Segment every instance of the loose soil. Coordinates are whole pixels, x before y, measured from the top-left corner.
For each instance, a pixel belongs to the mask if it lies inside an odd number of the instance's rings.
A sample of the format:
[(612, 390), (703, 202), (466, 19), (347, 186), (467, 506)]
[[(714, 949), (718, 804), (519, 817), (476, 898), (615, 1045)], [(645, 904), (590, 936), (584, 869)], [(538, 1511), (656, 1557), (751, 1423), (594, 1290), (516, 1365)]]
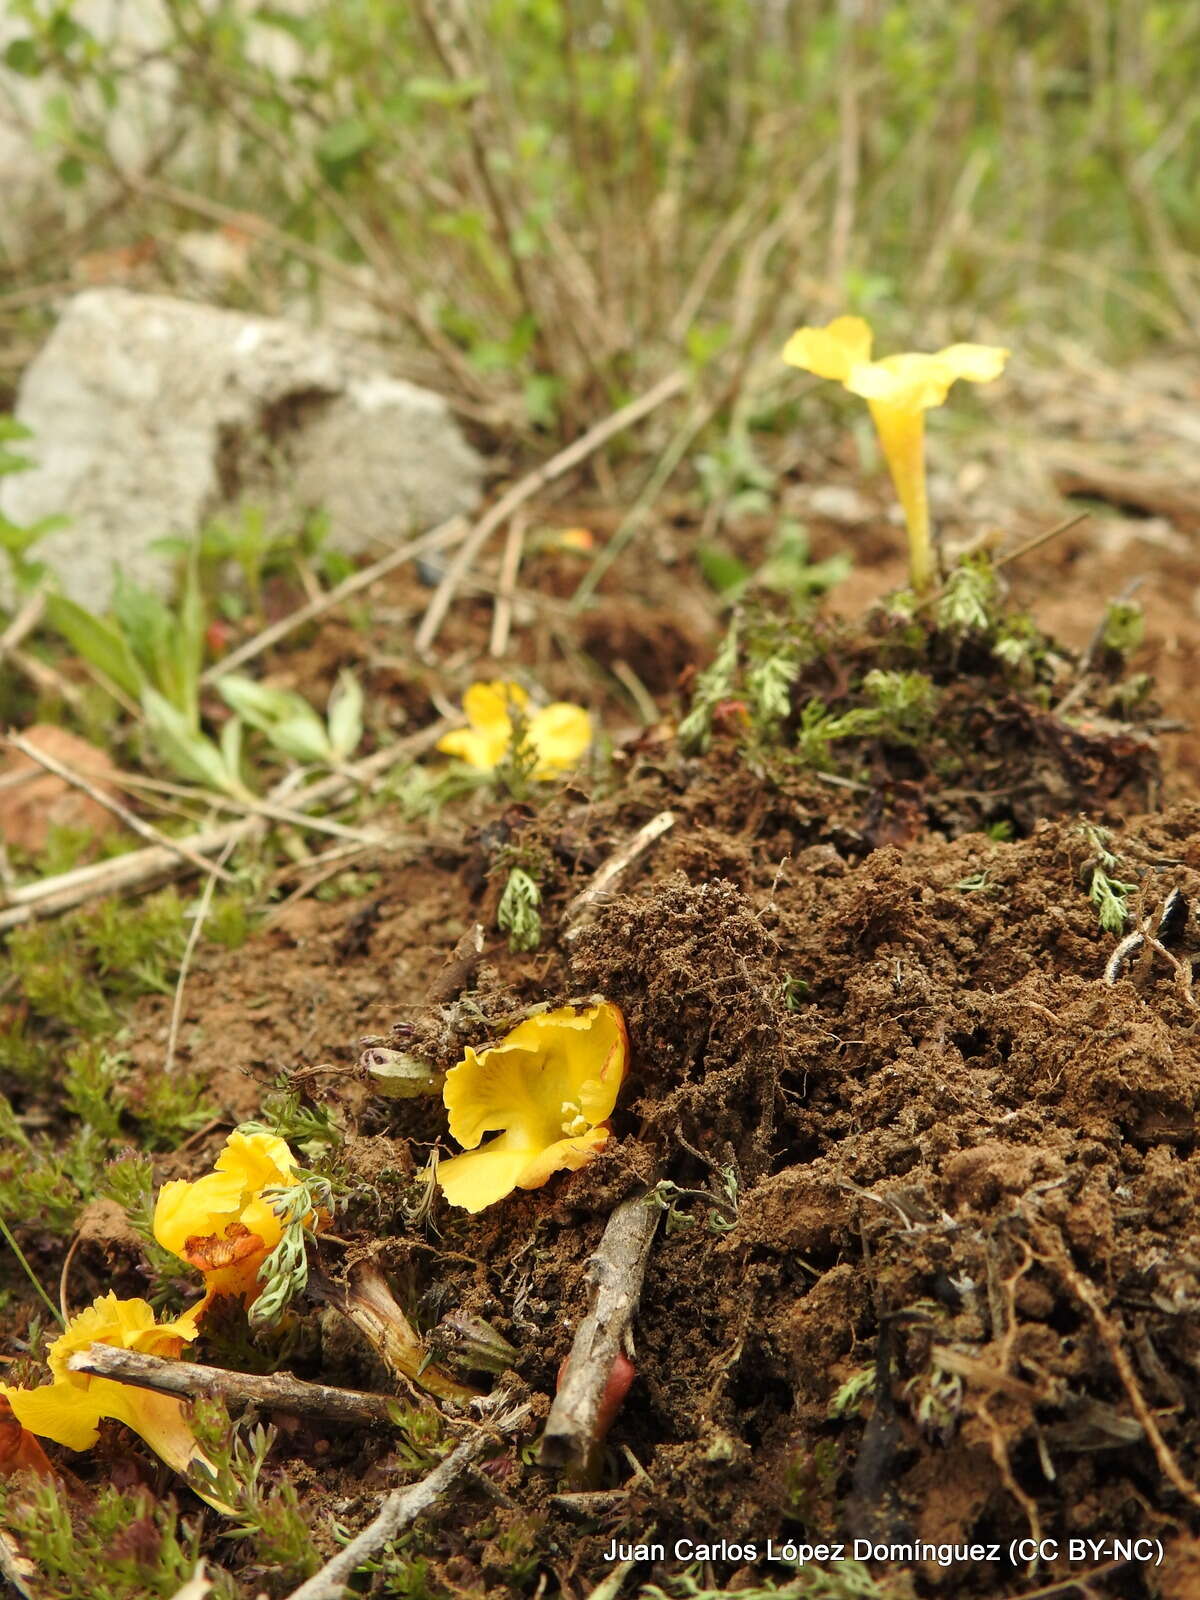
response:
[[(883, 1596), (1080, 1593), (1055, 1584), (1095, 1568), (1088, 1593), (1183, 1600), (1200, 1592), (1200, 1246), (1193, 1220), (1200, 1197), (1200, 1041), (1189, 977), (1200, 950), (1200, 746), (1161, 729), (1186, 715), (1200, 632), (1190, 604), (1199, 569), (1191, 550), (1155, 555), (1143, 663), (1158, 672), (1157, 702), (1134, 728), (1113, 719), (1098, 686), (1069, 725), (961, 650), (943, 649), (935, 671), (945, 697), (936, 738), (957, 769), (899, 746), (860, 746), (850, 785), (746, 754), (738, 706), (719, 714), (708, 752), (687, 758), (663, 727), (636, 728), (617, 699), (607, 709), (621, 783), (606, 796), (555, 786), (522, 805), (482, 799), (441, 813), (423, 836), (355, 865), (366, 898), (294, 901), (237, 954), (202, 953), (188, 982), (179, 1061), (205, 1080), (223, 1121), (162, 1165), (162, 1176), (197, 1173), (281, 1073), (346, 1128), (341, 1170), (356, 1192), (322, 1265), (371, 1254), (425, 1328), (452, 1310), (486, 1317), (512, 1342), (536, 1418), (517, 1443), (425, 1520), (407, 1548), (430, 1562), (430, 1593), (584, 1596), (612, 1570), (609, 1545), (664, 1545), (667, 1558), (638, 1561), (622, 1592), (693, 1569), (697, 1582), (739, 1590), (792, 1572), (728, 1547), (773, 1542), (999, 1546), (1001, 1560), (869, 1562)], [(364, 1036), (393, 1036), (445, 1065), (502, 1033), (528, 1006), (597, 995), (623, 1008), (633, 1056), (605, 1152), (588, 1167), (470, 1216), (437, 1203), (430, 1227), (408, 1221), (417, 1170), (445, 1127), (437, 1103), (383, 1100), (357, 1065)], [(634, 1326), (635, 1382), (608, 1439), (596, 1482), (565, 1485), (536, 1463), (532, 1447), (587, 1298), (587, 1263), (615, 1204), (664, 1178), (683, 1188), (658, 1229)], [(610, 594), (580, 643), (606, 669), (625, 662), (668, 713), (717, 633), (703, 597), (667, 576), (639, 605)], [(1013, 590), (1064, 645), (1086, 646), (1104, 605), (1148, 560), (1135, 532), (1100, 548), (1080, 530), (1016, 571)], [(289, 1427), (276, 1447), (313, 1520), (363, 1526), (401, 1469), (388, 1436)], [(1105, 979), (1118, 938), (1101, 930), (1087, 890), (1095, 851), (1079, 812), (1109, 827), (1121, 878), (1136, 884), (1129, 927), (1156, 931), (1174, 890), (1191, 908)], [(353, 656), (411, 722), (429, 711), (411, 671), (346, 627), (288, 663), (293, 683), (323, 682)], [(494, 930), (506, 848), (540, 863), (545, 937), (536, 953), (510, 954)], [(368, 1353), (314, 1310), (286, 1359), (296, 1372), (357, 1385), (387, 1383)], [(666, 808), (677, 820), (571, 941), (559, 923), (566, 904), (638, 827)], [(140, 1256), (119, 1229), (89, 1228), (72, 1263), (72, 1293), (146, 1287)], [(1111, 1547), (1081, 1562), (1009, 1560), (1011, 1540), (1161, 1540), (1163, 1564), (1113, 1563)], [(865, 665), (880, 630), (829, 631), (798, 692), (832, 695)], [(856, 540), (856, 575), (833, 607), (853, 616), (901, 577), (892, 533)], [(478, 920), (489, 941), (468, 995), (426, 996), (460, 936)], [(129, 1048), (146, 1076), (160, 1071), (171, 1000), (142, 1001)], [(466, 676), (491, 615), (485, 601), (462, 606), (445, 643)], [(551, 693), (572, 693), (570, 672), (527, 638), (521, 647)], [(406, 576), (389, 588), (394, 623), (428, 597)], [(766, 534), (747, 525), (740, 549), (751, 556)], [(840, 540), (817, 522), (816, 556)], [(677, 1539), (712, 1549), (675, 1558)]]

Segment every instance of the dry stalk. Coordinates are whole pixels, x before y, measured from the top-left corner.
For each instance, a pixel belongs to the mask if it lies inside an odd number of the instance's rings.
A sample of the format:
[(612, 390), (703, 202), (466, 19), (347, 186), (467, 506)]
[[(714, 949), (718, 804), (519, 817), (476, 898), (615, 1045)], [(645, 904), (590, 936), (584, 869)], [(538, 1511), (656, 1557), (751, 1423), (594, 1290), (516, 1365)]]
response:
[(80, 773), (62, 763), (19, 734), (11, 733), (6, 736), (6, 742), (46, 770), (82, 792), (120, 820), (134, 832), (154, 845), (175, 853), (187, 864), (207, 874), (219, 877), (226, 882), (235, 882), (235, 875), (220, 866), (206, 860), (184, 842), (172, 839), (136, 815), (110, 794)]
[(44, 613), (46, 594), (44, 586), (39, 585), (26, 598), (0, 637), (0, 660), (20, 644), (40, 622)]
[(676, 822), (676, 814), (665, 810), (649, 820), (599, 868), (589, 884), (569, 902), (562, 915), (563, 937), (568, 942), (575, 939), (592, 918), (598, 906), (610, 892), (613, 886)]
[(409, 560), (451, 547), (465, 537), (468, 524), (463, 517), (453, 517), (420, 537), (391, 551), (371, 565), (353, 574), (329, 591), (263, 630), (208, 668), (200, 677), (200, 683), (213, 682), (259, 655), (308, 622), (339, 606)]
[(131, 178), (128, 185), (134, 193), (200, 216), (221, 225), (233, 225), (252, 236), (272, 244), (355, 292), (358, 296), (388, 314), (399, 313), (464, 386), (466, 392), (484, 401), (489, 398), (488, 391), (451, 341), (393, 275), (385, 284), (373, 285), (341, 260), (255, 214), (250, 214), (166, 182), (150, 178)]
[(377, 1517), (322, 1569), (293, 1591), (286, 1600), (341, 1600), (357, 1567), (394, 1539), (453, 1488), (493, 1446), (496, 1435), (511, 1435), (526, 1421), (530, 1409), (524, 1401), (501, 1412), (506, 1400), (500, 1396), (490, 1407), (495, 1433), (482, 1429), (464, 1440), (422, 1480), (389, 1495)]
[(540, 1455), (543, 1465), (579, 1472), (586, 1467), (596, 1444), (596, 1428), (603, 1396), (617, 1358), (621, 1354), (639, 1298), (652, 1242), (661, 1212), (642, 1194), (620, 1204), (610, 1217), (597, 1250), (586, 1265), (591, 1287), (589, 1308), (579, 1327), (541, 1439)]
[[(260, 836), (268, 828), (268, 820), (255, 814), (237, 822), (207, 829), (175, 843), (174, 850), (160, 844), (18, 887), (10, 893), (8, 906), (0, 914), (0, 932), (43, 915), (56, 914), (103, 894), (139, 889), (181, 876), (190, 862), (178, 852), (181, 843), (195, 856), (201, 857)], [(446, 722), (440, 721), (337, 772), (324, 777), (291, 796), (297, 824), (306, 825), (309, 819), (303, 814), (308, 806), (337, 803), (352, 796), (360, 784), (376, 778), (400, 761), (422, 753), (432, 747), (446, 730)], [(284, 782), (268, 799), (290, 792), (290, 783)], [(202, 861), (203, 870), (210, 871), (210, 863)]]
[(292, 1415), (345, 1424), (392, 1423), (397, 1402), (388, 1396), (344, 1389), (298, 1379), (286, 1372), (264, 1375), (236, 1372), (186, 1361), (163, 1358), (98, 1342), (70, 1357), (70, 1370), (183, 1399), (215, 1398), (236, 1409), (247, 1406), (284, 1411)]
[(608, 416), (541, 466), (517, 481), (480, 519), (460, 547), (433, 596), (414, 640), (415, 653), (425, 656), (435, 640), (459, 587), (490, 535), (542, 489), (579, 465), (617, 434), (641, 420), (687, 387), (688, 373), (680, 368), (635, 400)]
[[(182, 1020), (184, 995), (190, 966), (212, 903), (216, 879), (215, 874), (209, 873), (192, 922), (181, 960), (174, 995), (163, 1074), (169, 1077), (173, 1074), (179, 1032)], [(232, 852), (234, 844), (230, 843), (223, 852), (219, 862), (222, 866)]]
[(500, 568), (489, 648), (489, 654), (497, 660), (506, 653), (511, 627), (514, 595), (523, 553), (528, 520), (524, 510), (515, 513), (510, 524)]

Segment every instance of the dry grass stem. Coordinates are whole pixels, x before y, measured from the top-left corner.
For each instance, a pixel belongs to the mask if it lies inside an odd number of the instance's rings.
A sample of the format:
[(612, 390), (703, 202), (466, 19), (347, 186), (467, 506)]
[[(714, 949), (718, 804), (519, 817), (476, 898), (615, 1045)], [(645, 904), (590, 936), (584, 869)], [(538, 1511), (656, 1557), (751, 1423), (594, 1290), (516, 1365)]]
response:
[(263, 630), (204, 671), (199, 679), (201, 683), (213, 682), (258, 656), (300, 627), (342, 604), (409, 560), (451, 547), (467, 534), (467, 523), (462, 517), (453, 517), (416, 539), (400, 546), (364, 569), (353, 574), (329, 591)]
[[(192, 859), (162, 845), (155, 846), (80, 868), (15, 889), (9, 897), (10, 904), (0, 913), (0, 932), (38, 917), (61, 912), (103, 894), (144, 888), (180, 876)], [(440, 721), (363, 759), (340, 772), (321, 778), (292, 797), (298, 825), (307, 825), (304, 807), (337, 803), (357, 792), (356, 785), (375, 779), (397, 763), (430, 750), (446, 730), (446, 721)], [(231, 842), (235, 844), (260, 836), (268, 827), (268, 819), (255, 815), (191, 835), (184, 842), (193, 857), (219, 853)], [(287, 780), (272, 793), (292, 792)], [(203, 871), (210, 871), (210, 863), (202, 860)]]
[(339, 1388), (298, 1379), (285, 1371), (266, 1375), (238, 1372), (177, 1359), (166, 1359), (106, 1344), (94, 1344), (70, 1357), (71, 1370), (186, 1400), (201, 1397), (216, 1398), (235, 1408), (253, 1406), (331, 1422), (358, 1424), (391, 1421), (398, 1402), (387, 1396)]
[(490, 535), (541, 490), (583, 462), (616, 435), (647, 416), (686, 388), (688, 374), (681, 368), (666, 377), (646, 393), (602, 420), (578, 439), (514, 484), (480, 519), (460, 547), (433, 596), (413, 643), (418, 656), (427, 655), (463, 580)]
[(62, 763), (19, 734), (11, 733), (6, 736), (7, 743), (63, 781), (80, 790), (102, 807), (114, 815), (134, 832), (155, 846), (171, 851), (192, 867), (219, 877), (226, 882), (236, 882), (234, 874), (206, 860), (185, 842), (171, 839), (132, 812), (103, 789), (80, 773)]

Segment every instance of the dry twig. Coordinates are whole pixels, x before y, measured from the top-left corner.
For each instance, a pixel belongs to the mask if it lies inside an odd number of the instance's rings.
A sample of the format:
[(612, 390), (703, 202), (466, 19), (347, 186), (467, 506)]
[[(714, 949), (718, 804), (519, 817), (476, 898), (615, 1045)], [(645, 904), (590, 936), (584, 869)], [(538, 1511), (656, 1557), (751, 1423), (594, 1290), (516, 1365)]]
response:
[[(494, 1443), (494, 1434), (481, 1430), (461, 1442), (438, 1466), (419, 1482), (391, 1493), (376, 1518), (322, 1569), (293, 1591), (286, 1600), (340, 1600), (355, 1570), (435, 1504), (487, 1453)], [(515, 1432), (526, 1420), (530, 1409), (524, 1401), (500, 1413), (503, 1397), (490, 1407), (496, 1432), (505, 1435)]]
[(468, 526), (464, 518), (455, 516), (418, 538), (393, 550), (371, 565), (349, 576), (341, 583), (260, 632), (201, 673), (200, 683), (213, 682), (254, 658), (306, 623), (339, 606), (409, 560), (451, 547), (465, 536)]
[(500, 570), (489, 648), (489, 654), (497, 660), (503, 656), (507, 648), (512, 618), (514, 594), (523, 553), (528, 520), (523, 510), (514, 515), (511, 521)]
[(687, 387), (688, 375), (682, 368), (663, 379), (648, 392), (608, 416), (537, 469), (522, 477), (483, 515), (462, 544), (434, 594), (416, 636), (414, 647), (417, 655), (426, 655), (433, 643), (465, 575), (492, 533), (537, 493), (587, 459), (618, 433), (638, 422)]
[(562, 915), (565, 941), (572, 941), (589, 922), (598, 904), (606, 897), (617, 880), (664, 834), (674, 826), (676, 819), (674, 812), (665, 811), (658, 814), (645, 824), (598, 869), (590, 883), (569, 902)]
[[(179, 852), (181, 843), (195, 856), (204, 857), (261, 835), (269, 827), (266, 819), (256, 815), (190, 835), (185, 841), (173, 841), (174, 849), (159, 845), (72, 870), (10, 891), (8, 906), (0, 914), (0, 932), (40, 916), (61, 912), (103, 894), (136, 889), (180, 876), (190, 861)], [(445, 731), (446, 722), (440, 721), (336, 773), (329, 774), (290, 797), (298, 824), (308, 820), (302, 815), (309, 806), (336, 803), (350, 796), (359, 784), (375, 778), (400, 761), (428, 751)], [(210, 863), (202, 862), (203, 870), (210, 871)], [(280, 795), (281, 789), (276, 789), (270, 799)]]
[(62, 763), (20, 734), (11, 733), (6, 736), (7, 743), (46, 770), (70, 785), (81, 790), (99, 805), (114, 815), (133, 831), (154, 845), (175, 853), (186, 863), (203, 872), (218, 877), (227, 882), (236, 882), (234, 874), (203, 858), (185, 842), (172, 839), (139, 817), (102, 788), (80, 773)]
[[(170, 1077), (173, 1073), (179, 1032), (183, 1013), (183, 1001), (189, 969), (205, 922), (211, 908), (216, 879), (215, 874), (209, 873), (190, 929), (181, 960), (174, 994), (164, 1067), (165, 1076)], [(223, 865), (234, 848), (231, 841), (222, 854), (219, 865)]]
[(653, 1238), (661, 1212), (643, 1194), (623, 1202), (610, 1216), (598, 1248), (586, 1266), (591, 1285), (590, 1307), (579, 1327), (541, 1439), (541, 1460), (544, 1465), (576, 1471), (583, 1470), (594, 1447), (601, 1402), (617, 1357), (622, 1351), (639, 1296)]
[(266, 1375), (242, 1373), (181, 1360), (163, 1358), (98, 1342), (69, 1357), (70, 1370), (187, 1400), (202, 1397), (217, 1399), (232, 1407), (253, 1406), (336, 1423), (357, 1424), (392, 1421), (398, 1401), (387, 1396), (303, 1381), (284, 1371)]

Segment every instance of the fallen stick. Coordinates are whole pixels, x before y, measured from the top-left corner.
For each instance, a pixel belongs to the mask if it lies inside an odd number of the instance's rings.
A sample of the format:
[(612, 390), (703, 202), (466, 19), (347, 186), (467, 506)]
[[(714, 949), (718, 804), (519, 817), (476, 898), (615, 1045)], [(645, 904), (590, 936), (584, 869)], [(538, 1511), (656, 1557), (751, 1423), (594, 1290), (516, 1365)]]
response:
[(198, 870), (229, 882), (235, 882), (235, 875), (192, 851), (185, 842), (173, 840), (143, 820), (87, 777), (62, 763), (19, 734), (9, 733), (5, 741), (44, 769), (72, 787), (78, 788), (96, 803), (116, 817), (134, 832), (154, 845), (173, 851), (184, 861)]
[(426, 655), (438, 633), (461, 582), (492, 532), (542, 489), (580, 464), (617, 434), (646, 416), (687, 387), (687, 371), (677, 370), (640, 397), (608, 416), (556, 455), (513, 485), (480, 519), (459, 548), (435, 592), (416, 635), (413, 648), (418, 656)]
[(393, 1421), (398, 1401), (386, 1396), (303, 1381), (286, 1372), (264, 1375), (242, 1373), (175, 1359), (166, 1359), (97, 1342), (69, 1357), (70, 1370), (186, 1400), (201, 1397), (218, 1399), (233, 1407), (256, 1406), (336, 1423), (357, 1424)]
[[(286, 1600), (341, 1600), (356, 1569), (429, 1509), (461, 1479), (493, 1445), (495, 1434), (482, 1430), (461, 1442), (437, 1467), (417, 1483), (389, 1494), (376, 1518), (321, 1569), (292, 1592)], [(513, 1433), (526, 1420), (530, 1407), (523, 1401), (495, 1418), (493, 1426), (500, 1435)]]
[(500, 659), (507, 649), (511, 624), (515, 591), (524, 548), (527, 518), (523, 512), (514, 515), (511, 520), (500, 570), (488, 652), (493, 659)]
[(562, 915), (563, 938), (572, 941), (589, 922), (597, 906), (617, 881), (660, 837), (674, 826), (677, 817), (671, 811), (665, 811), (658, 814), (644, 825), (598, 869), (590, 883), (568, 903)]
[(372, 565), (353, 574), (329, 591), (263, 630), (205, 670), (198, 680), (203, 684), (213, 682), (257, 656), (303, 625), (339, 605), (408, 561), (453, 545), (466, 535), (468, 524), (464, 518), (456, 515), (420, 537), (391, 551)]
[[(0, 931), (74, 907), (96, 896), (144, 887), (180, 876), (190, 863), (168, 848), (156, 845), (15, 888), (8, 893), (8, 904), (0, 913)], [(288, 798), (298, 824), (303, 823), (302, 812), (311, 805), (334, 803), (350, 794), (361, 782), (375, 778), (401, 760), (425, 752), (446, 731), (446, 721), (440, 721), (367, 757), (339, 773), (330, 774)], [(204, 857), (263, 834), (270, 824), (267, 819), (253, 814), (234, 823), (220, 825), (189, 836), (183, 842), (195, 856)], [(278, 787), (267, 799), (282, 798), (282, 787)]]
[(609, 1219), (599, 1245), (586, 1267), (592, 1290), (588, 1312), (580, 1324), (541, 1438), (540, 1463), (570, 1471), (583, 1471), (596, 1444), (596, 1428), (604, 1392), (624, 1343), (641, 1291), (649, 1253), (661, 1211), (642, 1194), (619, 1205)]

